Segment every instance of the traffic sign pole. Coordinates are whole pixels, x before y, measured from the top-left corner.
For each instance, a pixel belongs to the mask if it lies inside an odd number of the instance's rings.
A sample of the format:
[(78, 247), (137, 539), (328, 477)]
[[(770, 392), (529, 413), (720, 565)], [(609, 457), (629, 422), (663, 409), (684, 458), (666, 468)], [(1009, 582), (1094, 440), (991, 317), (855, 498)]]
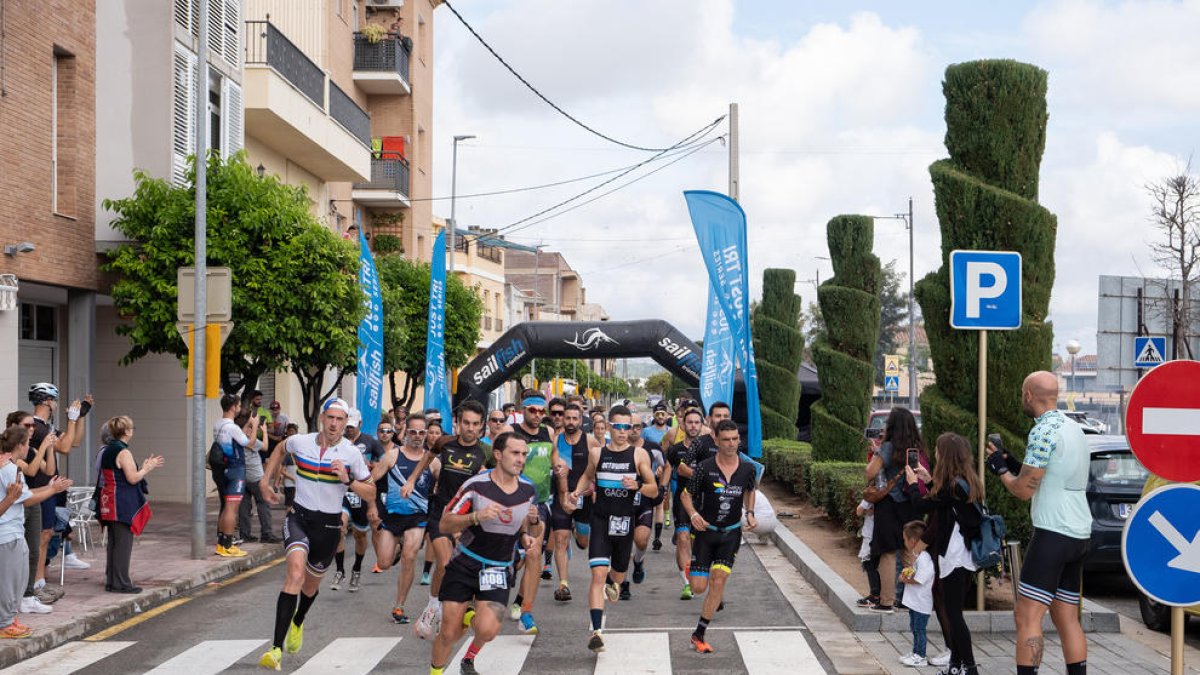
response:
[(1183, 606), (1176, 606), (1171, 608), (1171, 675), (1184, 675), (1184, 638), (1186, 619)]
[[(987, 414), (987, 344), (988, 330), (979, 330), (978, 378), (978, 433), (979, 441), (978, 474), (986, 495), (986, 475), (985, 464), (987, 436), (986, 426)], [(977, 608), (980, 612), (985, 610), (985, 584), (984, 573), (981, 569), (977, 574)]]

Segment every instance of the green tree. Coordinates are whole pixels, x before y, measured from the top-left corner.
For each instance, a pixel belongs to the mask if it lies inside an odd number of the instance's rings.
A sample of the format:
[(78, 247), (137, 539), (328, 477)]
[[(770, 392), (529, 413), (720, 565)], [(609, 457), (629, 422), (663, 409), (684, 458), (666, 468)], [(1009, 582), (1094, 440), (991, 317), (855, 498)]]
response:
[[(1031, 421), (1022, 413), (1021, 385), (1027, 373), (1051, 368), (1052, 327), (1046, 320), (1054, 277), (1056, 217), (1037, 203), (1040, 161), (1044, 150), (1047, 120), (1047, 72), (1037, 67), (1012, 61), (985, 60), (949, 66), (943, 84), (947, 130), (945, 141), (950, 157), (930, 165), (942, 240), (943, 266), (920, 281), (915, 290), (928, 333), (937, 383), (922, 392), (923, 436), (930, 446), (942, 432), (952, 431), (977, 441), (978, 333), (949, 328), (950, 307), (948, 253), (955, 249), (1017, 251), (1022, 254), (1022, 328), (988, 334), (987, 414), (989, 431), (1001, 434), (1006, 447), (1022, 455)], [(1030, 534), (1028, 507), (1011, 498), (997, 480), (988, 480), (988, 505), (1004, 514), (1011, 536), (1022, 539)]]
[(906, 275), (897, 270), (897, 261), (893, 260), (882, 268), (880, 296), (880, 327), (874, 362), (876, 385), (883, 386), (884, 356), (888, 354), (896, 354), (900, 343), (907, 345), (907, 338), (898, 339), (898, 335), (906, 332), (908, 313), (908, 294), (900, 289)]
[[(393, 394), (393, 406), (412, 405), (417, 389), (424, 381), (428, 322), (429, 292), (431, 276), (430, 265), (395, 255), (381, 255), (376, 261), (382, 291), (384, 311), (384, 369), (387, 373)], [(462, 367), (475, 353), (480, 334), (480, 319), (483, 309), (482, 299), (456, 276), (447, 277), (445, 329), (446, 364), (452, 369)], [(397, 384), (397, 371), (403, 372), (403, 383)]]
[(804, 357), (804, 337), (799, 327), (802, 323), (802, 299), (794, 293), (795, 273), (792, 269), (764, 269), (762, 302), (753, 314), (753, 330), (756, 365), (759, 377), (762, 407), (761, 412), (764, 438), (794, 439), (796, 435), (796, 420), (800, 395), (800, 384), (797, 373)]
[(833, 218), (827, 226), (827, 236), (834, 276), (819, 286), (818, 298), (826, 332), (813, 346), (813, 357), (818, 373), (822, 396), (812, 407), (813, 453), (816, 460), (861, 461), (865, 455), (866, 443), (864, 430), (871, 407), (874, 350), (879, 339), (881, 270), (879, 260), (872, 252), (873, 238), (873, 219), (867, 216), (846, 215)]
[[(337, 237), (314, 218), (305, 189), (282, 184), (274, 177), (258, 177), (241, 155), (224, 160), (214, 154), (207, 163), (207, 265), (230, 267), (232, 275), (232, 331), (222, 350), (221, 389), (230, 394), (252, 389), (264, 373), (289, 368), (300, 378), (304, 391), (306, 417), (312, 426), (317, 404), (333, 392), (341, 375), (356, 368), (357, 326), (365, 312), (364, 297), (357, 283), (358, 261), (354, 245)], [(186, 185), (178, 186), (138, 171), (132, 197), (104, 200), (103, 207), (117, 214), (112, 226), (131, 241), (111, 250), (102, 268), (119, 276), (111, 291), (117, 311), (130, 322), (116, 329), (130, 340), (130, 349), (122, 361), (127, 364), (149, 354), (167, 353), (186, 361), (187, 345), (176, 329), (177, 268), (194, 266), (194, 171), (189, 172)], [(326, 371), (339, 373), (327, 391), (322, 391)]]

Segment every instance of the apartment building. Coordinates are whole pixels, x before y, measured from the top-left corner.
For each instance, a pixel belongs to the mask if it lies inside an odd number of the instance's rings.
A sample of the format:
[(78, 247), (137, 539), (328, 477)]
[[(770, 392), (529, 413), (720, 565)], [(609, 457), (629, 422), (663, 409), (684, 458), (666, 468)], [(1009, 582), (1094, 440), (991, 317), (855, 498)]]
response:
[[(0, 46), (0, 204), (0, 360), (7, 365), (0, 372), (0, 404), (4, 410), (29, 409), (27, 391), (31, 382), (54, 381), (60, 386), (63, 397), (81, 396), (92, 388), (93, 311), (98, 281), (94, 250), (96, 151), (96, 16), (93, 4), (62, 0), (5, 4)], [(87, 477), (87, 462), (71, 459), (67, 462), (66, 473), (77, 480)]]

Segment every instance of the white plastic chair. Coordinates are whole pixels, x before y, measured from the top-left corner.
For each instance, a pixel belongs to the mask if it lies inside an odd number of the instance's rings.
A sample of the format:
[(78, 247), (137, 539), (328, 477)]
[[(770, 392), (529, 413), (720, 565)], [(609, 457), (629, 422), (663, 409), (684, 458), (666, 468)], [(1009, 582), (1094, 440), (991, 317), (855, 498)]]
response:
[(90, 503), (95, 486), (80, 486), (68, 488), (67, 505), (69, 513), (69, 522), (73, 530), (78, 535), (75, 541), (83, 547), (85, 553), (91, 544), (91, 524), (95, 522), (95, 514), (91, 508)]

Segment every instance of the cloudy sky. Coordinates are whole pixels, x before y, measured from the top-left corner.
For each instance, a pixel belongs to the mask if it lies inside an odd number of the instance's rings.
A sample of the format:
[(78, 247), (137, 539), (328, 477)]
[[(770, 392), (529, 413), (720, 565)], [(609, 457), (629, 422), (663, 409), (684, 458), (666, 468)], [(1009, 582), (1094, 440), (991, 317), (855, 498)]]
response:
[[(1144, 184), (1178, 169), (1196, 147), (1200, 102), (1200, 2), (932, 2), (803, 2), (770, 0), (454, 0), (454, 5), (499, 54), (557, 105), (602, 133), (636, 145), (666, 148), (724, 114), (732, 100), (740, 103), (741, 201), (748, 215), (752, 295), (760, 295), (763, 267), (795, 268), (805, 303), (815, 298), (811, 280), (829, 277), (824, 225), (837, 213), (895, 214), (914, 197), (917, 279), (940, 264), (939, 234), (927, 166), (945, 155), (941, 79), (946, 65), (979, 58), (1014, 58), (1048, 69), (1050, 122), (1041, 178), (1041, 201), (1058, 216), (1057, 275), (1051, 310), (1057, 348), (1075, 338), (1092, 354), (1096, 340), (1097, 274), (1155, 274), (1146, 244), (1154, 238)], [(583, 275), (590, 301), (602, 303), (613, 319), (664, 318), (698, 339), (703, 331), (706, 277), (681, 193), (685, 189), (727, 190), (727, 150), (715, 143), (623, 189), (545, 222), (525, 222), (509, 238), (560, 250)], [(563, 181), (634, 165), (651, 155), (618, 147), (581, 130), (528, 92), (442, 7), (435, 20), (435, 195), (449, 195), (452, 135), (477, 134), (459, 146), (458, 192), (465, 194)], [(458, 201), (460, 225), (506, 227), (611, 178), (611, 174), (554, 188)], [(900, 220), (879, 220), (876, 225), (876, 253), (908, 269), (907, 235)], [(664, 164), (660, 160), (592, 194), (598, 194)], [(724, 123), (710, 137), (728, 132)]]

